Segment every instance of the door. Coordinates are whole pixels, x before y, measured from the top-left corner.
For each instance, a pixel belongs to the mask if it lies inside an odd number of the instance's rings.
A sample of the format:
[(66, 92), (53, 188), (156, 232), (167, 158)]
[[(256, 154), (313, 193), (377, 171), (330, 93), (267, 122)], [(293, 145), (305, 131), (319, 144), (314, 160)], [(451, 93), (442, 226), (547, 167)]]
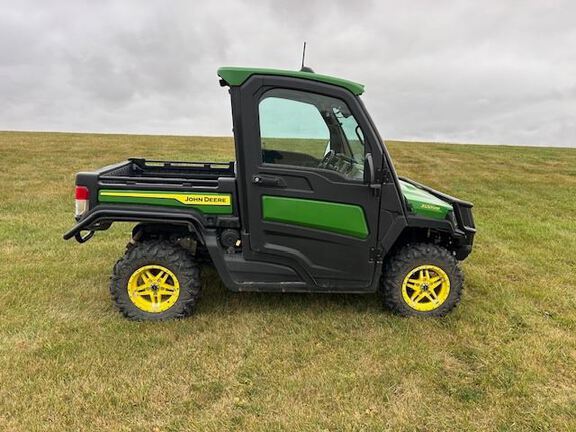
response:
[(245, 255), (247, 259), (272, 262), (292, 267), (311, 288), (338, 291), (356, 291), (370, 288), (373, 283), (375, 264), (371, 258), (371, 249), (376, 247), (379, 213), (379, 195), (366, 182), (364, 172), (365, 155), (370, 152), (376, 168), (382, 165), (382, 154), (356, 98), (345, 90), (319, 83), (289, 78), (267, 77), (249, 80), (242, 89), (242, 135), (240, 168), (245, 187), (243, 219), (249, 246)]

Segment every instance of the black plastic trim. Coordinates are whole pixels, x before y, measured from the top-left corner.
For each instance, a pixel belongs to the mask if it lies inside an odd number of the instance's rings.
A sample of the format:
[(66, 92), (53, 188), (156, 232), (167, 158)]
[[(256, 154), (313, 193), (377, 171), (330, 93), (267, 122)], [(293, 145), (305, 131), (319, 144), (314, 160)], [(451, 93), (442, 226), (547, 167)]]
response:
[(160, 209), (143, 206), (129, 208), (122, 206), (108, 206), (100, 205), (91, 211), (84, 217), (71, 229), (62, 236), (66, 241), (82, 231), (95, 231), (109, 228), (115, 222), (154, 222), (170, 224), (181, 224), (188, 225), (195, 232), (203, 235), (207, 222), (206, 218), (198, 213), (188, 209), (184, 212), (173, 210), (168, 210), (165, 206)]

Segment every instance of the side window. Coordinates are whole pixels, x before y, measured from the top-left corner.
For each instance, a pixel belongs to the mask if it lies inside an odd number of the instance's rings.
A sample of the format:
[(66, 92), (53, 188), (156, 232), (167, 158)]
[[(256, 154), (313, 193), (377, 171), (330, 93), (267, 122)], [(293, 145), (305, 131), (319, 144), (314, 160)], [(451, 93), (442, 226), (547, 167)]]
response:
[(273, 89), (264, 94), (259, 104), (259, 112), (262, 158), (264, 163), (297, 166), (315, 169), (326, 169), (336, 171), (345, 177), (355, 180), (362, 180), (365, 148), (362, 131), (345, 103), (338, 99), (302, 91), (283, 89)]
[(264, 162), (311, 167), (317, 167), (318, 161), (323, 158), (326, 146), (330, 137), (329, 130), (320, 113), (316, 107), (309, 103), (296, 100), (271, 96), (263, 99), (259, 106), (261, 141)]

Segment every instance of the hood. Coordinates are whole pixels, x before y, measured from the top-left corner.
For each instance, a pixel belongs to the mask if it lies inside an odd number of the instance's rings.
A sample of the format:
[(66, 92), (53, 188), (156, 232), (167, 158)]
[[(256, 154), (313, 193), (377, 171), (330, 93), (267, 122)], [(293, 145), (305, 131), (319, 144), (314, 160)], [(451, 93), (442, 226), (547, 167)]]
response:
[(402, 193), (408, 203), (410, 210), (417, 215), (437, 219), (445, 219), (448, 213), (453, 210), (452, 205), (438, 198), (430, 193), (411, 184), (403, 180), (399, 180)]

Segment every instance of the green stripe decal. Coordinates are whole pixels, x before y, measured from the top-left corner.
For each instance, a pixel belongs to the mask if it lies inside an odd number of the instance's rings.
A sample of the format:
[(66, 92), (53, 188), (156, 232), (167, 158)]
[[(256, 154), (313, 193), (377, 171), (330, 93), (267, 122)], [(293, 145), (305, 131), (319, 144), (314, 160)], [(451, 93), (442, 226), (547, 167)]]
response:
[(267, 221), (278, 222), (302, 226), (346, 235), (363, 239), (367, 238), (369, 232), (365, 216), (362, 207), (354, 205), (305, 199), (290, 198), (264, 195), (262, 199), (263, 219)]
[(189, 193), (176, 191), (132, 190), (108, 190), (104, 189), (99, 191), (99, 202), (108, 203), (151, 205), (193, 208), (207, 214), (232, 214), (232, 203), (231, 194), (219, 193), (197, 192)]

